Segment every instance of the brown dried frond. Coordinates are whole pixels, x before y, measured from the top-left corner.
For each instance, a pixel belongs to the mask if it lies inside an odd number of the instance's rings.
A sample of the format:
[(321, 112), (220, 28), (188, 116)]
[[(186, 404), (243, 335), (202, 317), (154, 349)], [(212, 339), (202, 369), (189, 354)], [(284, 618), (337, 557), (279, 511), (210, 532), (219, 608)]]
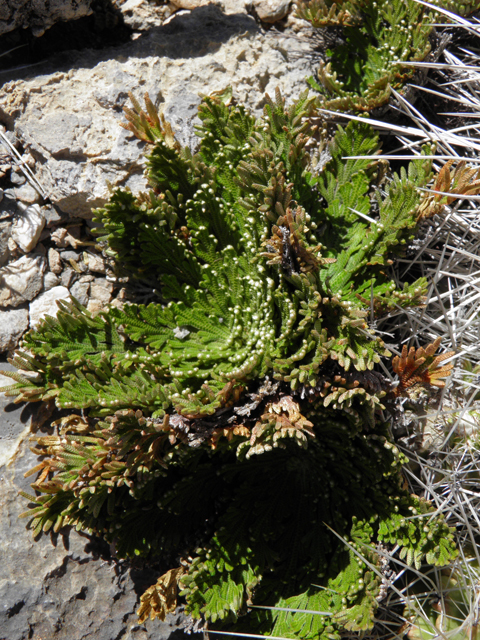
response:
[(172, 613), (176, 610), (177, 600), (178, 581), (185, 572), (185, 568), (182, 566), (168, 571), (159, 578), (156, 583), (144, 592), (140, 599), (140, 606), (137, 611), (140, 625), (149, 617), (153, 620), (157, 618), (163, 621), (166, 617), (167, 613)]
[[(283, 396), (279, 401), (267, 404), (266, 411), (257, 422), (252, 430), (250, 440), (251, 448), (249, 454), (262, 453), (265, 449), (265, 445), (274, 447), (279, 445), (281, 440), (286, 437), (294, 438), (303, 443), (307, 442), (306, 434), (314, 439), (315, 435), (312, 423), (301, 414), (299, 404), (290, 396)], [(270, 431), (273, 426), (273, 435)]]
[(230, 427), (221, 427), (214, 429), (214, 430), (209, 441), (212, 450), (216, 449), (221, 438), (226, 438), (229, 443), (235, 436), (249, 437), (251, 432), (246, 426), (242, 425), (235, 425)]
[(455, 159), (450, 159), (442, 168), (437, 175), (433, 188), (437, 193), (429, 194), (421, 204), (419, 208), (419, 218), (430, 217), (441, 212), (445, 205), (449, 205), (455, 200), (460, 197), (466, 197), (480, 194), (480, 169), (469, 168), (464, 160), (460, 161), (456, 167), (451, 172), (451, 167)]
[(434, 386), (442, 389), (445, 385), (444, 379), (450, 375), (453, 367), (453, 363), (451, 363), (441, 366), (442, 362), (454, 355), (454, 351), (450, 351), (435, 357), (433, 357), (441, 341), (440, 337), (425, 348), (420, 348), (416, 350), (412, 346), (408, 351), (406, 345), (403, 346), (401, 357), (395, 356), (392, 360), (392, 367), (399, 377), (399, 383), (394, 392), (395, 396), (404, 396), (414, 398), (429, 387)]

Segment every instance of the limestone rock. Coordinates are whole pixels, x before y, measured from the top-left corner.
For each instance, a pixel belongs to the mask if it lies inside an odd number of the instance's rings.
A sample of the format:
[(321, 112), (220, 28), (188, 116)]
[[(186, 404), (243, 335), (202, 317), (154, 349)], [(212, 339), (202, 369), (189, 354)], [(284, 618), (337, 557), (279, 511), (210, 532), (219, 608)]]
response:
[(14, 186), (18, 187), (25, 184), (26, 180), (26, 179), (22, 172), (21, 172), (15, 165), (10, 172), (10, 181)]
[(90, 298), (87, 305), (88, 312), (89, 311), (96, 314), (100, 311), (105, 309), (105, 306), (111, 301), (113, 286), (105, 280), (102, 283), (101, 279), (97, 279), (97, 282), (93, 282), (90, 286)]
[[(14, 189), (7, 189), (3, 191), (3, 197), (0, 203), (0, 219), (8, 219), (12, 217), (16, 212), (17, 208), (17, 200)], [(0, 171), (0, 178), (1, 176), (1, 169)]]
[(252, 0), (171, 0), (170, 5), (177, 10), (192, 10), (209, 5), (214, 5), (220, 8), (226, 14), (233, 14), (246, 13), (252, 8)]
[(10, 256), (10, 251), (8, 245), (8, 241), (10, 237), (11, 231), (12, 222), (9, 220), (2, 220), (0, 223), (0, 266), (3, 266), (8, 260)]
[(70, 291), (71, 295), (83, 305), (86, 306), (88, 302), (88, 297), (90, 285), (88, 282), (81, 282), (77, 281), (71, 286)]
[(70, 245), (75, 248), (77, 245), (77, 239), (65, 228), (62, 227), (55, 230), (51, 235), (51, 239), (59, 248), (64, 248)]
[(24, 302), (32, 300), (40, 291), (43, 285), (43, 274), (46, 264), (45, 257), (38, 255), (32, 256), (25, 255), (0, 269), (0, 307), (4, 307), (11, 306), (16, 307)]
[(223, 4), (221, 0), (171, 0), (171, 4), (172, 4), (179, 9), (192, 10), (212, 4), (219, 6)]
[(218, 6), (210, 5), (173, 17), (169, 23), (149, 30), (132, 42), (110, 50), (108, 54), (92, 50), (77, 54), (65, 69), (48, 73), (49, 67), (39, 66), (33, 79), (11, 81), (5, 84), (0, 95), (0, 118), (15, 130), (16, 135), (36, 159), (36, 175), (54, 205), (70, 215), (90, 217), (92, 207), (102, 206), (108, 197), (107, 181), (114, 186), (126, 186), (136, 191), (145, 189), (143, 144), (118, 125), (124, 121), (122, 107), (129, 103), (127, 91), (131, 91), (141, 100), (146, 90), (171, 123), (180, 142), (194, 147), (198, 142), (192, 127), (198, 123), (197, 110), (201, 93), (206, 94), (232, 86), (235, 97), (260, 116), (266, 91), (273, 96), (277, 86), (288, 100), (295, 98), (305, 87), (305, 78), (315, 72), (316, 63), (311, 55), (311, 43), (285, 34), (262, 31), (253, 18), (243, 13), (225, 15)]
[(56, 286), (51, 289), (38, 296), (30, 305), (30, 327), (34, 328), (46, 314), (55, 317), (58, 311), (57, 300), (67, 300), (70, 294), (68, 289), (63, 286)]
[(16, 29), (23, 29), (30, 28), (34, 36), (39, 37), (56, 22), (78, 19), (92, 13), (91, 5), (93, 0), (3, 0), (0, 4), (0, 35)]
[(272, 23), (276, 22), (282, 19), (287, 15), (291, 1), (292, 0), (253, 0), (253, 6), (258, 16), (262, 21)]
[(58, 275), (62, 272), (62, 264), (60, 256), (60, 253), (53, 248), (50, 248), (48, 252), (48, 261), (50, 270), (55, 274)]
[(56, 275), (52, 272), (47, 272), (44, 277), (44, 286), (43, 284), (44, 291), (47, 291), (60, 284), (60, 280), (57, 275)]
[(87, 266), (89, 271), (99, 273), (105, 273), (105, 265), (104, 261), (101, 256), (94, 254), (89, 254), (84, 251), (83, 258), (84, 256), (84, 261)]
[(71, 263), (72, 261), (77, 262), (78, 262), (80, 256), (79, 253), (71, 250), (66, 250), (62, 251), (61, 256), (62, 260)]
[(23, 203), (28, 204), (33, 204), (39, 201), (41, 198), (39, 194), (36, 189), (29, 184), (26, 184), (22, 186), (14, 189), (15, 197)]
[(11, 237), (18, 246), (26, 253), (30, 252), (36, 245), (38, 241), (45, 224), (45, 219), (42, 210), (39, 205), (35, 204), (28, 207), (22, 207), (23, 211), (14, 222), (11, 233)]
[(123, 19), (126, 25), (135, 30), (143, 31), (161, 25), (165, 20), (169, 18), (172, 13), (172, 8), (167, 5), (159, 5), (148, 0), (116, 0), (115, 3), (122, 13)]
[(15, 348), (23, 334), (28, 329), (29, 319), (28, 309), (24, 307), (22, 308), (0, 310), (0, 352), (8, 351)]
[[(29, 434), (32, 411), (25, 406), (19, 412), (18, 405), (13, 405), (13, 397), (8, 397), (4, 394), (0, 392), (0, 407), (1, 423), (2, 427), (0, 431), (0, 484), (3, 490), (3, 482), (4, 478), (2, 473), (5, 469), (5, 465), (9, 464), (22, 442)], [(0, 374), (0, 389), (15, 383), (13, 379)], [(0, 370), (15, 371), (15, 367), (7, 362), (0, 362)], [(3, 493), (0, 491), (0, 514)], [(3, 541), (5, 542), (8, 536), (3, 533)], [(2, 625), (0, 621), (0, 634), (3, 630)], [(0, 606), (0, 619), (1, 621), (2, 609)]]
[(64, 287), (68, 288), (73, 282), (74, 276), (75, 278), (76, 272), (71, 268), (67, 268), (62, 272), (61, 279), (61, 283)]

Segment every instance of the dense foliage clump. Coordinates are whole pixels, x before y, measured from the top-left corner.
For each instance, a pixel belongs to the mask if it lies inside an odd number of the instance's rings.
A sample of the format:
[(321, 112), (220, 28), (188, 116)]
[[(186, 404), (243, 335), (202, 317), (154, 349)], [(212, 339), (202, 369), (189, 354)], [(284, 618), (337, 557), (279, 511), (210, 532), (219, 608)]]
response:
[[(179, 145), (147, 99), (147, 114), (134, 102), (135, 111), (128, 111), (130, 130), (152, 144), (148, 168), (151, 192), (137, 196), (117, 189), (104, 209), (96, 212), (108, 253), (130, 281), (155, 289), (155, 302), (107, 309), (94, 317), (76, 302), (62, 303), (56, 319), (47, 317), (25, 340), (14, 361), (21, 370), (7, 392), (23, 400), (43, 400), (73, 412), (57, 422), (57, 434), (37, 438), (36, 451), (43, 456), (27, 516), (35, 533), (68, 525), (98, 533), (114, 544), (119, 556), (160, 557), (172, 567), (144, 596), (139, 616), (161, 616), (175, 608), (177, 586), (191, 614), (211, 625), (294, 638), (340, 638), (344, 630), (368, 630), (389, 583), (382, 550), (399, 547), (400, 558), (419, 568), (425, 562), (442, 567), (455, 556), (452, 532), (428, 502), (408, 492), (401, 471), (405, 460), (388, 437), (388, 417), (395, 395), (375, 365), (390, 354), (371, 321), (392, 309), (422, 304), (426, 286), (424, 278), (397, 289), (386, 273), (393, 255), (412, 237), (419, 220), (436, 212), (444, 200), (421, 195), (431, 176), (430, 160), (419, 155), (397, 176), (378, 160), (379, 140), (366, 122), (352, 122), (331, 140), (312, 126), (313, 101), (304, 95), (287, 109), (280, 95), (267, 102), (263, 118), (257, 120), (225, 94), (205, 98), (200, 107), (199, 150), (194, 154)], [(434, 354), (437, 344), (421, 353), (404, 353), (395, 361), (404, 389), (441, 386), (450, 369)]]
[[(313, 77), (309, 79), (310, 85), (322, 94), (322, 103), (325, 108), (341, 111), (368, 111), (387, 104), (392, 89), (402, 90), (417, 70), (413, 63), (425, 61), (432, 49), (433, 25), (440, 22), (448, 22), (448, 12), (464, 16), (480, 8), (479, 1), (462, 0), (433, 0), (428, 7), (415, 0), (337, 0), (305, 0), (298, 5), (297, 15), (309, 21), (313, 27), (322, 30), (324, 41), (330, 45), (325, 47), (325, 59), (320, 64), (318, 71), (318, 83)], [(436, 11), (432, 4), (447, 12)]]

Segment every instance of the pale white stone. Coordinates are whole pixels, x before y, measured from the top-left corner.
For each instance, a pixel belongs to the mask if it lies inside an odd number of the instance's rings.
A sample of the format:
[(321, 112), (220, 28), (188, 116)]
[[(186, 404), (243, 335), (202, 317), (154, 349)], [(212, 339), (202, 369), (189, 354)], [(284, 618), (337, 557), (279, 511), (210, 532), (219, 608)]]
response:
[(70, 296), (69, 290), (65, 287), (61, 286), (56, 286), (37, 297), (30, 305), (30, 327), (36, 327), (42, 318), (48, 315), (55, 317), (58, 311), (57, 300), (68, 300)]
[(42, 210), (39, 205), (35, 204), (25, 208), (18, 218), (15, 221), (12, 228), (11, 237), (17, 245), (26, 253), (30, 252), (36, 245), (38, 241), (45, 224), (45, 218)]
[(31, 257), (26, 255), (0, 269), (0, 307), (13, 306), (15, 307), (24, 302), (32, 300), (39, 292), (42, 288), (43, 284), (43, 274), (45, 270), (46, 262), (42, 256)]
[(171, 4), (178, 8), (178, 9), (193, 10), (199, 7), (202, 7), (210, 4), (214, 4), (218, 6), (223, 6), (221, 0), (171, 0)]
[(88, 268), (92, 272), (101, 273), (105, 273), (105, 265), (104, 261), (101, 256), (84, 252), (83, 254), (84, 262)]
[(253, 0), (253, 5), (259, 18), (263, 21), (273, 23), (285, 17), (288, 12), (289, 7), (291, 3), (290, 0)]
[(0, 352), (7, 351), (16, 347), (20, 338), (27, 329), (28, 329), (29, 319), (28, 309), (23, 308), (21, 309), (14, 309), (0, 310)]
[(15, 197), (22, 202), (26, 204), (32, 204), (37, 202), (40, 200), (40, 196), (37, 190), (29, 184), (26, 184), (22, 186), (14, 189)]

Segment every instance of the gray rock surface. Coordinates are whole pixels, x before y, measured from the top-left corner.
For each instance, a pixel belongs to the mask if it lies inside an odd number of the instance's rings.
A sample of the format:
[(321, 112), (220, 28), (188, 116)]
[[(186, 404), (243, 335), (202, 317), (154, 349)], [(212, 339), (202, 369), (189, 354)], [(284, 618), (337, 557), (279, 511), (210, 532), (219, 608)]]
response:
[(40, 196), (36, 190), (29, 184), (25, 184), (24, 186), (14, 189), (15, 197), (20, 201), (26, 204), (32, 204), (37, 202), (40, 200)]
[(87, 282), (82, 282), (78, 281), (73, 284), (70, 290), (71, 295), (76, 299), (83, 305), (86, 306), (88, 302), (89, 298), (89, 292), (90, 284)]
[(204, 7), (211, 4), (223, 8), (223, 4), (222, 0), (171, 0), (171, 4), (175, 7), (179, 9), (193, 10), (200, 7)]
[(95, 254), (91, 254), (84, 252), (84, 261), (88, 268), (91, 272), (100, 273), (105, 273), (105, 263), (103, 259), (99, 255)]
[(3, 192), (3, 196), (0, 203), (0, 220), (11, 218), (16, 212), (17, 206), (17, 200), (14, 189), (8, 189)]
[(10, 237), (11, 233), (11, 228), (12, 224), (11, 220), (0, 220), (0, 266), (3, 266), (8, 260), (10, 256), (10, 251), (8, 245), (8, 241)]
[(24, 302), (33, 300), (41, 290), (43, 285), (43, 275), (46, 264), (45, 258), (39, 255), (35, 256), (26, 255), (8, 264), (0, 269), (0, 307), (4, 307), (11, 306), (16, 307)]
[(25, 253), (29, 252), (36, 246), (45, 225), (45, 218), (42, 210), (37, 203), (28, 207), (22, 206), (22, 210), (15, 220), (11, 232), (11, 238)]
[(123, 120), (122, 107), (128, 103), (128, 90), (141, 99), (146, 90), (171, 122), (181, 143), (194, 146), (197, 140), (193, 133), (200, 93), (205, 94), (232, 86), (236, 98), (260, 115), (266, 91), (272, 96), (277, 85), (288, 100), (295, 98), (306, 86), (305, 77), (313, 73), (315, 64), (310, 54), (311, 43), (276, 32), (263, 32), (252, 17), (242, 14), (224, 15), (218, 7), (210, 5), (173, 17), (167, 25), (151, 29), (133, 42), (106, 52), (90, 51), (76, 55), (67, 69), (5, 84), (0, 99), (0, 118), (13, 128), (17, 137), (36, 159), (36, 175), (54, 204), (70, 215), (90, 217), (92, 207), (102, 206), (108, 195), (107, 181), (136, 190), (145, 188), (143, 151), (143, 144), (119, 126)]
[(61, 21), (74, 20), (83, 17), (92, 13), (91, 6), (93, 0), (1, 0), (0, 5), (0, 35), (18, 29), (30, 28), (34, 36), (40, 36), (55, 23)]
[(57, 275), (62, 272), (62, 265), (60, 255), (58, 251), (51, 247), (48, 252), (48, 260), (50, 271)]
[(26, 307), (11, 309), (4, 309), (0, 310), (0, 352), (8, 351), (15, 348), (24, 332), (28, 329), (29, 321), (29, 313)]
[(47, 291), (60, 284), (61, 281), (51, 270), (44, 275), (43, 285), (44, 291)]
[(105, 308), (107, 304), (111, 301), (112, 297), (113, 286), (107, 281), (105, 279), (97, 278), (96, 281), (91, 283), (90, 288), (90, 298), (87, 305), (88, 312), (97, 313)]
[(135, 30), (140, 31), (149, 29), (153, 27), (159, 26), (167, 19), (171, 16), (175, 9), (170, 5), (163, 5), (157, 4), (148, 0), (115, 0), (115, 4), (121, 12), (126, 25)]
[[(30, 434), (30, 418), (32, 414), (32, 410), (24, 405), (21, 407), (13, 404), (13, 398), (5, 396), (6, 395), (0, 392), (0, 485), (2, 489), (0, 492), (0, 503), (3, 491), (3, 476), (2, 472), (12, 460), (15, 453), (21, 444)], [(16, 382), (10, 378), (0, 374), (0, 389)], [(0, 370), (13, 371), (16, 369), (7, 362), (0, 362)], [(1, 539), (4, 541), (6, 536)]]

